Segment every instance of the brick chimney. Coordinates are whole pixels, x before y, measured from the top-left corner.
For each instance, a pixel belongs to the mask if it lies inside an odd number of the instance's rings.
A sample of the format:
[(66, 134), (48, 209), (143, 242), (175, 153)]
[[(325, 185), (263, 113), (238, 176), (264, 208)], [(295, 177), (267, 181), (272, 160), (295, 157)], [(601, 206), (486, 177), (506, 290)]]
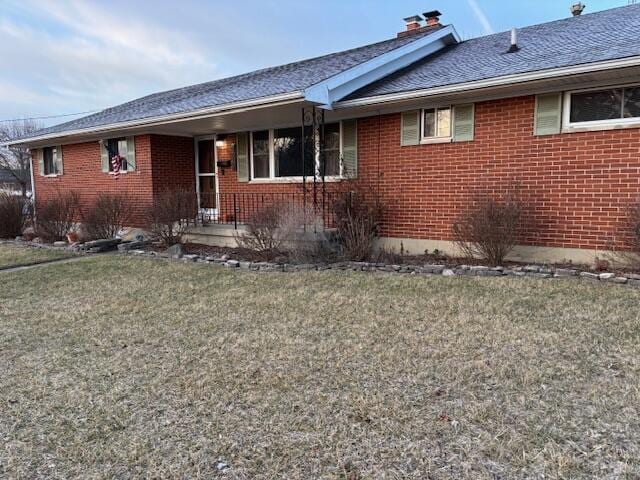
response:
[(435, 10), (433, 11), (427, 12), (423, 14), (425, 19), (426, 19), (426, 26), (429, 27), (437, 27), (441, 26), (439, 19), (440, 16), (442, 15), (440, 11)]
[(405, 18), (404, 20), (406, 24), (406, 30), (398, 33), (398, 37), (409, 35), (415, 32), (421, 28), (421, 21), (424, 19), (419, 15), (416, 15)]

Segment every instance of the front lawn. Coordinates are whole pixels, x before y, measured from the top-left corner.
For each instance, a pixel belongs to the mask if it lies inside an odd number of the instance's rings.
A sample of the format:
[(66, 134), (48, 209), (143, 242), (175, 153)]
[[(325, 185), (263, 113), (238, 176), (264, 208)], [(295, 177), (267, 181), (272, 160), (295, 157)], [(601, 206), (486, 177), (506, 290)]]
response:
[(111, 256), (5, 274), (0, 296), (0, 476), (11, 478), (143, 478), (316, 479), (413, 478), (417, 479), (636, 478), (640, 475), (640, 352), (639, 290), (607, 284), (559, 280), (425, 277), (341, 272), (257, 273), (141, 258)]
[(66, 258), (72, 256), (71, 252), (24, 246), (16, 244), (9, 244), (5, 243), (0, 245), (0, 269), (10, 268), (24, 265), (28, 265), (37, 263)]

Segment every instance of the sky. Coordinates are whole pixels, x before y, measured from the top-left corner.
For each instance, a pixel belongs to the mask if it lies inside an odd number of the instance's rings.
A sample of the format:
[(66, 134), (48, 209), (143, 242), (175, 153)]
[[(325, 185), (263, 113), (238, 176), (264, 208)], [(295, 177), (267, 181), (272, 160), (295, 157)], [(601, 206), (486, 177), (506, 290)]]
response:
[[(66, 115), (101, 110), (148, 94), (226, 77), (258, 69), (352, 48), (393, 37), (405, 27), (402, 18), (436, 9), (442, 11), (441, 23), (454, 25), (461, 36), (466, 39), (567, 17), (572, 0), (324, 0), (178, 0), (0, 0), (0, 120)], [(625, 5), (629, 0), (586, 0), (588, 13)], [(82, 115), (41, 119), (43, 125), (53, 125)]]

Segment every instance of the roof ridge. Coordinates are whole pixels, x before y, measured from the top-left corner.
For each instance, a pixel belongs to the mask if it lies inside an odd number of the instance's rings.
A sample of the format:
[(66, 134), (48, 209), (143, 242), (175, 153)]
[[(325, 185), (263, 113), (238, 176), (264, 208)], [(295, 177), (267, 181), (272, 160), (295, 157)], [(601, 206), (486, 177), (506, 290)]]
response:
[[(543, 22), (535, 24), (527, 25), (520, 27), (515, 27), (520, 32), (524, 30), (532, 29), (537, 27), (550, 25), (560, 23), (565, 23), (573, 21), (581, 21), (586, 18), (612, 12), (616, 10), (626, 9), (632, 7), (640, 8), (640, 4), (629, 4), (621, 6), (606, 9), (570, 17), (566, 17), (553, 20), (547, 22)], [(473, 37), (463, 41), (464, 42), (480, 39), (483, 39), (510, 33), (511, 29), (508, 29), (486, 35), (484, 35)]]

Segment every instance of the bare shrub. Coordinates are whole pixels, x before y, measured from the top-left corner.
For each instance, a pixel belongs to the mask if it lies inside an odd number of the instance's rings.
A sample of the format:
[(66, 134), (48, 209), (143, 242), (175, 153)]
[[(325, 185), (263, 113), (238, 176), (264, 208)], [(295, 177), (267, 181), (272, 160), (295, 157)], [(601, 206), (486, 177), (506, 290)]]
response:
[(248, 218), (245, 232), (235, 237), (239, 247), (276, 255), (286, 255), (290, 261), (297, 263), (326, 260), (331, 254), (322, 219), (311, 204), (306, 206), (294, 203), (280, 202), (274, 202), (264, 206)]
[(175, 191), (167, 191), (160, 194), (148, 208), (146, 214), (148, 227), (152, 234), (160, 240), (164, 245), (169, 246), (182, 242), (185, 235), (190, 228), (195, 225), (198, 208), (197, 196), (194, 192), (186, 190), (179, 190)]
[(133, 205), (129, 197), (125, 194), (108, 194), (105, 193), (98, 195), (93, 204), (83, 213), (83, 223), (88, 239), (102, 239), (113, 238), (131, 221)]
[(79, 195), (75, 192), (71, 191), (66, 193), (60, 193), (55, 197), (42, 202), (38, 202), (36, 212), (36, 234), (45, 240), (51, 242), (65, 239), (66, 234), (74, 228), (76, 222), (80, 216), (80, 200)]
[(627, 206), (625, 216), (620, 228), (620, 236), (622, 240), (620, 243), (620, 249), (612, 248), (616, 249), (614, 263), (621, 263), (635, 269), (640, 269), (640, 198)]
[(331, 260), (335, 255), (330, 245), (321, 215), (317, 212), (313, 205), (303, 205), (295, 204), (281, 212), (277, 233), (282, 242), (282, 248), (292, 263), (299, 263), (326, 262)]
[(0, 192), (0, 238), (13, 238), (22, 234), (24, 228), (29, 220), (31, 213), (31, 203), (27, 198), (16, 195)]
[(247, 219), (245, 232), (241, 234), (237, 234), (235, 238), (239, 247), (254, 250), (260, 252), (267, 252), (278, 253), (282, 252), (284, 240), (279, 230), (281, 219), (286, 214), (286, 205), (281, 202), (274, 202), (268, 204), (251, 214)]
[(461, 211), (453, 226), (454, 239), (459, 248), (468, 256), (474, 258), (479, 258), (494, 266), (500, 265), (515, 246), (521, 233), (525, 207), (524, 203), (518, 196), (514, 187), (502, 198), (495, 197), (488, 194), (481, 194), (474, 196), (472, 201)]
[(345, 187), (337, 193), (331, 207), (334, 215), (338, 236), (342, 245), (344, 256), (353, 261), (365, 261), (370, 259), (373, 253), (375, 240), (378, 235), (380, 226), (385, 208), (380, 196), (372, 189), (368, 189), (356, 183), (345, 183)]

